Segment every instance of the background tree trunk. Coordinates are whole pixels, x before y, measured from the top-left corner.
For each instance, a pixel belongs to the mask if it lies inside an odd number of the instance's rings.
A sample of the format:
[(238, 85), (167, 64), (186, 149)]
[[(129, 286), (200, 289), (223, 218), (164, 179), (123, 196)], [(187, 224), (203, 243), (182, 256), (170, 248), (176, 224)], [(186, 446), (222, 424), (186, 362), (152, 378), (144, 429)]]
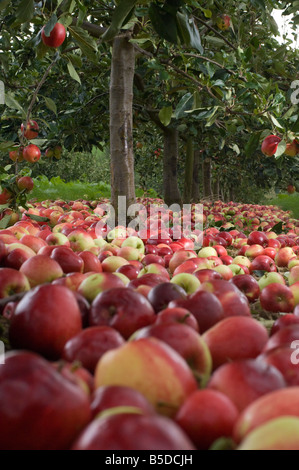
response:
[(203, 163), (203, 177), (204, 197), (206, 198), (210, 198), (212, 194), (211, 181), (211, 163), (210, 159), (205, 159)]
[(220, 187), (219, 178), (218, 174), (215, 174), (215, 179), (213, 185), (213, 194), (215, 198), (219, 199), (220, 195)]
[(129, 41), (129, 36), (127, 37), (116, 37), (113, 42), (110, 90), (110, 141), (111, 163), (111, 199), (118, 221), (118, 196), (125, 196), (127, 207), (135, 202), (134, 162), (133, 141), (133, 115), (132, 111), (133, 105), (133, 86), (135, 63), (135, 54), (133, 45)]
[(182, 205), (182, 200), (178, 185), (177, 174), (178, 148), (178, 131), (174, 128), (165, 128), (164, 133), (164, 150), (163, 173), (163, 191), (165, 203), (169, 205), (176, 203)]
[(194, 146), (193, 139), (192, 137), (188, 137), (187, 142), (186, 160), (185, 167), (185, 171), (184, 192), (183, 199), (184, 203), (189, 204), (191, 200), (192, 192), (193, 177), (194, 165)]
[(199, 202), (200, 198), (200, 180), (199, 176), (200, 164), (200, 150), (198, 149), (194, 151), (194, 159), (193, 172), (192, 191), (191, 200), (194, 202)]

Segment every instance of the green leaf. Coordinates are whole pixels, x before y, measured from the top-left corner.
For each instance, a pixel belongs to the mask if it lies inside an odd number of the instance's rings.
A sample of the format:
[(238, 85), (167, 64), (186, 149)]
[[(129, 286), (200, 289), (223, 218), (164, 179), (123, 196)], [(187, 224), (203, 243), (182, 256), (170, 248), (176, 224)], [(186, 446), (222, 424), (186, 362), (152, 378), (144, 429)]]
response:
[(196, 26), (193, 18), (189, 18), (187, 14), (185, 14), (178, 12), (176, 17), (179, 34), (182, 42), (184, 45), (197, 49), (202, 55), (204, 51), (202, 46), (199, 32)]
[(69, 30), (75, 40), (78, 44), (83, 53), (87, 58), (93, 62), (97, 63), (98, 62), (96, 53), (97, 51), (97, 45), (95, 40), (83, 29), (76, 26), (71, 26), (70, 25)]
[(271, 230), (272, 231), (278, 235), (280, 235), (283, 231), (283, 222), (280, 222), (273, 226)]
[(103, 40), (108, 41), (112, 40), (119, 32), (125, 21), (134, 11), (137, 0), (122, 0), (117, 6), (113, 14), (111, 23), (109, 27), (102, 37)]
[(40, 216), (34, 214), (26, 213), (26, 216), (33, 220), (37, 222), (49, 222), (50, 220), (49, 218)]
[(276, 153), (275, 154), (275, 158), (277, 159), (283, 155), (286, 149), (286, 143), (283, 139), (281, 142), (279, 142)]
[(274, 18), (269, 14), (268, 16), (268, 20), (270, 25), (270, 29), (272, 33), (276, 36), (278, 36), (280, 35), (278, 26)]
[(16, 15), (19, 22), (23, 23), (27, 22), (31, 20), (34, 14), (34, 0), (22, 0), (16, 12)]
[(0, 11), (5, 9), (7, 5), (12, 1), (10, 0), (0, 0)]
[(47, 97), (44, 96), (45, 103), (48, 109), (52, 111), (57, 115), (57, 107), (55, 103), (51, 98)]
[(204, 40), (211, 44), (217, 46), (222, 47), (226, 44), (224, 40), (220, 38), (212, 36), (206, 36)]
[(0, 229), (5, 229), (9, 226), (11, 219), (11, 215), (5, 215), (0, 221)]
[(81, 82), (80, 78), (71, 61), (69, 61), (67, 65), (68, 70), (71, 77), (72, 78), (76, 81), (81, 84)]
[(208, 9), (204, 9), (204, 14), (206, 18), (212, 18), (212, 11)]
[(256, 132), (258, 133), (253, 133), (250, 137), (244, 148), (245, 156), (248, 158), (250, 158), (258, 148), (260, 142), (260, 138), (261, 132)]
[(284, 128), (274, 116), (270, 114), (270, 118), (276, 128), (277, 127), (279, 129), (284, 130)]
[(83, 67), (82, 66), (82, 59), (79, 55), (75, 54), (66, 54), (67, 58), (71, 61), (73, 65), (79, 68)]
[(47, 141), (47, 139), (33, 139), (29, 141), (35, 145), (39, 146), (43, 146)]
[(40, 41), (36, 49), (36, 55), (37, 59), (41, 60), (46, 54), (48, 51), (49, 53), (49, 48), (42, 42), (44, 41)]
[(160, 37), (172, 43), (177, 44), (177, 36), (178, 34), (176, 20), (174, 16), (170, 13), (164, 10), (164, 9), (153, 3), (150, 4), (149, 11), (149, 16), (151, 20), (152, 25), (155, 30)]
[(168, 106), (162, 108), (159, 113), (159, 118), (161, 122), (164, 126), (168, 126), (170, 124), (172, 116), (172, 106)]
[(6, 93), (6, 104), (9, 108), (14, 109), (15, 109), (21, 112), (23, 117), (25, 118), (26, 116), (26, 114), (23, 108), (22, 107), (10, 92)]
[(11, 141), (7, 141), (9, 142), (1, 142), (0, 145), (0, 150), (8, 150), (16, 146), (15, 142)]
[(176, 119), (179, 119), (184, 116), (185, 112), (193, 110), (194, 99), (194, 95), (191, 93), (186, 93), (181, 99), (177, 106), (175, 111), (175, 115)]
[(256, 270), (252, 272), (254, 273), (253, 274), (258, 278), (259, 278), (263, 277), (266, 271), (262, 270)]
[(50, 34), (57, 22), (57, 15), (54, 13), (49, 21), (46, 25), (44, 29), (45, 36), (48, 37), (50, 36)]

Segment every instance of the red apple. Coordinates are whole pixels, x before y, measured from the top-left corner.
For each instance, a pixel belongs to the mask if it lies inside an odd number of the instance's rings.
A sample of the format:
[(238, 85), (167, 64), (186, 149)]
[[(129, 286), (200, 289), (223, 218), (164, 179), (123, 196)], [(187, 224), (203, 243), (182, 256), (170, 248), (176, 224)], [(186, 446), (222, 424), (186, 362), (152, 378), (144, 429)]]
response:
[(29, 281), (31, 287), (35, 287), (38, 285), (54, 281), (54, 280), (63, 277), (63, 272), (59, 264), (55, 260), (48, 257), (44, 255), (36, 255), (23, 263), (19, 271), (26, 276)]
[(185, 250), (181, 250), (174, 253), (169, 263), (169, 268), (171, 273), (173, 273), (178, 266), (184, 262), (192, 258), (196, 258), (196, 254), (193, 253), (195, 252)]
[(252, 273), (255, 271), (259, 271), (276, 272), (277, 270), (275, 262), (273, 259), (267, 256), (263, 255), (260, 255), (253, 259), (253, 260), (251, 264), (250, 271)]
[(60, 265), (62, 269), (65, 274), (70, 273), (78, 272), (83, 274), (84, 268), (84, 262), (82, 258), (77, 254), (72, 251), (72, 249), (66, 246), (56, 246), (52, 251), (50, 256), (54, 260)]
[(82, 365), (85, 368), (93, 374), (94, 374), (96, 366), (99, 360), (103, 355), (107, 351), (118, 347), (124, 344), (125, 342), (121, 335), (113, 328), (106, 326), (99, 326), (85, 329), (71, 339), (65, 344), (62, 357), (69, 362), (79, 361)]
[(264, 352), (267, 352), (277, 348), (287, 346), (287, 347), (291, 347), (292, 343), (295, 341), (299, 340), (299, 325), (295, 324), (294, 324), (277, 331), (274, 335), (270, 337), (264, 348)]
[(234, 437), (237, 443), (239, 442), (252, 431), (262, 425), (276, 418), (286, 416), (290, 416), (299, 417), (299, 387), (288, 387), (283, 389), (274, 391), (263, 396), (256, 400), (243, 411), (236, 422), (234, 429)]
[(87, 426), (91, 419), (90, 404), (87, 394), (77, 386), (64, 379), (49, 363), (40, 357), (30, 352), (11, 352), (6, 355), (5, 366), (0, 367), (0, 420), (2, 425), (0, 431), (0, 450), (62, 450), (69, 449), (73, 442), (81, 431)]
[(204, 291), (212, 293), (218, 298), (223, 308), (224, 313), (224, 317), (237, 316), (251, 316), (249, 304), (247, 298), (233, 283), (227, 282), (224, 280), (214, 280), (207, 282), (203, 283), (201, 287)]
[(107, 410), (115, 411), (121, 407), (123, 410), (123, 407), (140, 410), (144, 414), (152, 415), (155, 413), (152, 406), (140, 392), (132, 388), (123, 386), (104, 386), (97, 389), (94, 393), (91, 404), (91, 409), (93, 417), (95, 418), (101, 413)]
[(298, 350), (296, 351), (290, 347), (286, 346), (281, 346), (261, 355), (258, 359), (259, 360), (267, 364), (275, 367), (283, 376), (286, 382), (287, 386), (291, 387), (294, 386), (299, 386), (299, 379), (298, 356)]
[(210, 269), (201, 269), (197, 271), (196, 271), (193, 273), (196, 278), (202, 283), (208, 281), (216, 279), (222, 279), (222, 278), (221, 274), (214, 270)]
[(101, 263), (95, 254), (92, 253), (88, 251), (84, 251), (79, 254), (79, 257), (83, 260), (84, 264), (84, 266), (83, 273), (94, 272), (94, 273), (98, 273), (102, 272), (102, 268)]
[(19, 303), (13, 316), (10, 327), (9, 332), (10, 341), (13, 347), (19, 349), (28, 349), (41, 354), (50, 359), (57, 359), (61, 356), (65, 343), (71, 338), (80, 332), (82, 328), (82, 323), (81, 316), (78, 304), (72, 292), (65, 287), (46, 284), (33, 289), (25, 295)]
[(41, 152), (39, 148), (36, 145), (32, 144), (31, 144), (26, 147), (25, 147), (23, 151), (23, 155), (24, 159), (30, 163), (33, 163), (38, 162), (41, 156)]
[(14, 269), (8, 268), (0, 268), (0, 299), (1, 299), (20, 293), (25, 292), (30, 290), (30, 285), (28, 280), (26, 276), (22, 273)]
[(45, 31), (45, 27), (43, 27), (41, 34), (42, 40), (45, 45), (52, 48), (56, 48), (60, 47), (63, 43), (65, 39), (66, 35), (66, 30), (64, 26), (60, 23), (56, 23), (49, 35), (46, 35)]
[(148, 266), (146, 265), (154, 264), (152, 263), (161, 264), (164, 268), (165, 266), (165, 262), (163, 258), (161, 256), (153, 254), (147, 254), (143, 259), (142, 261), (143, 265)]
[(192, 328), (199, 333), (199, 328), (198, 323), (194, 315), (186, 309), (182, 308), (168, 308), (161, 311), (157, 315), (155, 323), (156, 325), (176, 322), (180, 324), (184, 324)]
[(260, 288), (258, 283), (254, 278), (253, 276), (246, 274), (242, 275), (237, 275), (232, 278), (230, 282), (234, 284), (247, 298), (250, 302), (254, 302), (259, 298), (260, 292)]
[(262, 351), (266, 345), (268, 340), (268, 334), (266, 328), (259, 322), (251, 318), (240, 316), (234, 316), (222, 320), (213, 327), (204, 333), (203, 338), (209, 348), (212, 355), (214, 369), (228, 362), (245, 359), (255, 359)]
[(267, 311), (272, 312), (284, 312), (286, 313), (293, 312), (295, 305), (294, 296), (290, 288), (285, 285), (278, 283), (274, 283), (267, 286), (261, 291), (260, 300), (262, 308)]
[(250, 233), (247, 240), (248, 245), (260, 245), (265, 248), (268, 246), (268, 239), (267, 235), (263, 232), (259, 231), (254, 231)]
[(52, 365), (66, 380), (68, 380), (75, 385), (80, 387), (88, 396), (90, 398), (94, 390), (94, 379), (90, 372), (88, 372), (85, 368), (81, 367), (80, 363), (76, 362), (72, 363), (62, 360), (52, 363)]
[(26, 176), (19, 178), (17, 181), (17, 185), (20, 190), (25, 190), (29, 192), (33, 190), (34, 184), (33, 180), (32, 178), (28, 176)]
[(191, 328), (186, 325), (175, 323), (167, 323), (163, 324), (157, 324), (146, 327), (139, 330), (134, 333), (132, 340), (136, 340), (153, 337), (165, 342), (167, 344), (183, 357), (191, 369), (200, 386), (203, 387), (207, 382), (210, 376), (212, 368), (212, 361), (210, 353), (205, 343), (199, 334)]
[(156, 313), (160, 312), (162, 310), (166, 309), (169, 303), (174, 300), (179, 299), (186, 299), (187, 296), (185, 290), (181, 286), (168, 282), (158, 284), (158, 285), (152, 288), (148, 296), (148, 300), (152, 305)]
[(95, 420), (85, 429), (73, 445), (72, 450), (116, 450), (120, 451), (125, 450), (178, 450), (195, 450), (193, 445), (189, 439), (181, 429), (170, 419), (162, 416), (152, 415), (142, 415), (140, 409), (139, 414), (131, 412), (130, 407), (127, 413), (125, 409), (121, 412), (117, 414), (106, 415)]
[(108, 325), (114, 328), (126, 339), (128, 338), (138, 329), (151, 324), (155, 322), (155, 313), (153, 308), (149, 302), (140, 294), (130, 289), (124, 288), (116, 288), (103, 292), (96, 297), (91, 306), (89, 323), (92, 326)]
[(224, 312), (222, 306), (220, 302), (214, 294), (200, 290), (197, 291), (186, 299), (187, 300), (181, 299), (173, 301), (169, 304), (169, 308), (177, 308), (177, 307), (186, 309), (192, 313), (197, 320), (200, 332), (203, 333), (210, 328), (216, 324), (224, 318)]
[(149, 274), (145, 274), (141, 277), (136, 278), (138, 279), (134, 279), (129, 283), (128, 288), (135, 289), (136, 289), (140, 286), (144, 285), (152, 288), (153, 287), (161, 283), (165, 283), (165, 277), (161, 276), (157, 274), (147, 273)]
[(243, 411), (247, 406), (261, 396), (278, 389), (286, 387), (286, 383), (281, 373), (274, 367), (272, 367), (258, 360), (243, 360), (225, 364), (218, 368), (213, 374), (208, 384), (208, 388), (224, 393), (234, 404), (237, 408), (239, 412)]
[(21, 130), (22, 134), (26, 139), (30, 140), (35, 139), (38, 135), (39, 127), (36, 121), (32, 120), (30, 120), (27, 125), (26, 129), (25, 130), (25, 126), (22, 122), (21, 126)]
[(120, 385), (129, 386), (140, 391), (156, 409), (160, 413), (173, 417), (186, 398), (197, 388), (196, 382), (190, 369), (187, 364), (177, 352), (163, 342), (155, 338), (146, 338), (135, 341), (131, 341), (116, 349), (105, 353), (99, 362), (95, 374), (96, 388), (106, 385)]
[(275, 262), (278, 267), (287, 267), (289, 262), (292, 258), (296, 258), (296, 256), (292, 248), (290, 247), (284, 247), (279, 250), (275, 257)]
[(278, 146), (278, 145), (281, 140), (281, 138), (277, 136), (273, 135), (269, 135), (269, 136), (265, 138), (262, 144), (261, 150), (264, 155), (268, 156), (272, 156), (276, 153)]
[(197, 390), (188, 397), (178, 412), (175, 418), (176, 423), (184, 430), (198, 450), (208, 450), (217, 439), (225, 437), (232, 437), (233, 429), (238, 417), (238, 412), (235, 406), (227, 396), (217, 391), (211, 390)]
[(299, 317), (293, 314), (288, 314), (286, 315), (280, 316), (274, 323), (271, 329), (270, 336), (272, 336), (279, 331), (289, 326), (291, 326), (295, 324), (299, 324)]
[(40, 249), (48, 245), (47, 244), (43, 239), (42, 241), (42, 239), (32, 235), (25, 235), (20, 239), (20, 243), (27, 246), (32, 249), (35, 253), (38, 253)]
[(126, 276), (130, 281), (137, 278), (140, 271), (140, 269), (133, 265), (129, 264), (130, 265), (124, 265), (117, 269), (116, 273), (120, 273)]

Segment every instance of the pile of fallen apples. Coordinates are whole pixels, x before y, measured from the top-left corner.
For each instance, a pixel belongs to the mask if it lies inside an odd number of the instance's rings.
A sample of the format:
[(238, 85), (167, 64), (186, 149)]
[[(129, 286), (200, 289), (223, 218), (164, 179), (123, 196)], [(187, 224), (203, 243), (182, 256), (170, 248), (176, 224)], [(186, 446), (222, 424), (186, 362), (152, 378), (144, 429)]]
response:
[[(184, 217), (173, 213), (148, 216), (146, 228), (138, 232), (120, 225), (112, 230), (107, 226), (102, 201), (59, 201), (34, 203), (14, 225), (0, 232), (0, 323), (6, 347), (5, 363), (0, 366), (0, 449), (145, 450), (199, 450), (220, 448), (245, 450), (272, 449), (299, 449), (299, 222), (275, 207), (216, 202), (205, 203), (202, 215), (203, 231), (191, 217), (189, 235), (174, 240), (173, 233)], [(155, 199), (142, 200), (147, 216)]]

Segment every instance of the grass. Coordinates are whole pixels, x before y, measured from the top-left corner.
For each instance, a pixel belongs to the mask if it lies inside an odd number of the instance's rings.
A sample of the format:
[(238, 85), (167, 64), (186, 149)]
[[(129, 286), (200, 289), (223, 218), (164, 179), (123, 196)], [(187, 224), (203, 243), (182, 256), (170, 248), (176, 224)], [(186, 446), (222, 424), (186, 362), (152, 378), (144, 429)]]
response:
[(103, 183), (83, 183), (79, 181), (65, 183), (60, 177), (55, 177), (50, 180), (43, 176), (34, 179), (34, 188), (31, 194), (31, 198), (40, 201), (48, 199), (62, 199), (66, 201), (81, 199), (93, 200), (100, 198), (110, 198), (110, 185)]
[(292, 194), (280, 194), (276, 197), (266, 201), (265, 203), (268, 205), (276, 205), (283, 209), (287, 211), (291, 211), (294, 217), (294, 218), (299, 219), (299, 193), (296, 193)]
[[(34, 179), (34, 187), (30, 199), (38, 201), (48, 200), (46, 199), (54, 200), (61, 199), (66, 201), (77, 200), (77, 199), (94, 200), (102, 198), (110, 198), (111, 194), (111, 188), (109, 184), (103, 182), (95, 183), (89, 183), (77, 181), (67, 182), (63, 181), (60, 177), (54, 177), (50, 180), (44, 176), (40, 176)], [(143, 190), (137, 187), (136, 192), (136, 197), (142, 197), (145, 195)], [(156, 197), (157, 195), (154, 190), (149, 190), (147, 195), (151, 197)]]

